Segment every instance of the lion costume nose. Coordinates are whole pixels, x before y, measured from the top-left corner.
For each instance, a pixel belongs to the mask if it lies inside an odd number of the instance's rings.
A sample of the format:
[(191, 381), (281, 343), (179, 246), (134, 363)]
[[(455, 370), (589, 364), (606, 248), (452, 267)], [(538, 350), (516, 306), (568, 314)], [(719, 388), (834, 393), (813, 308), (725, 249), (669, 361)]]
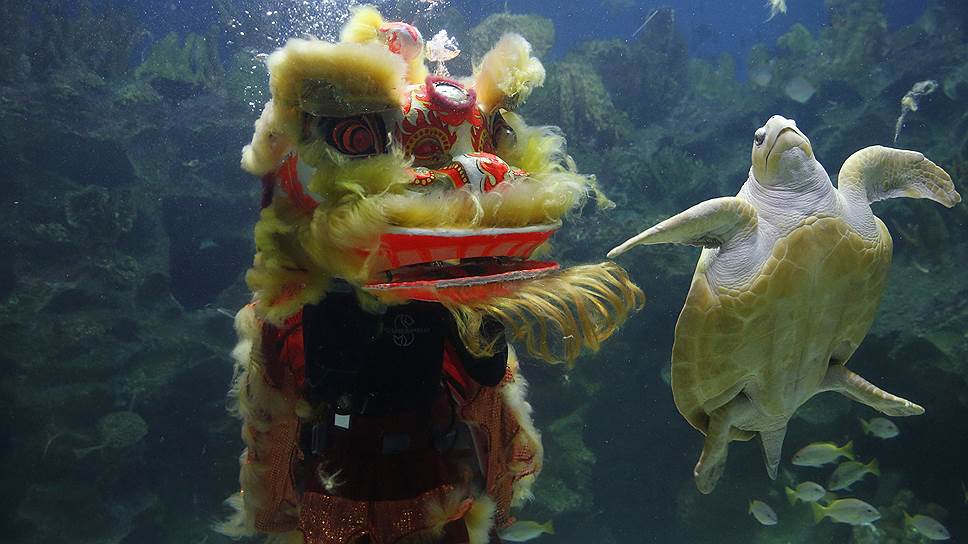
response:
[(489, 192), (499, 185), (527, 175), (525, 171), (511, 166), (502, 159), (494, 154), (483, 152), (474, 152), (457, 156), (448, 166), (432, 171), (433, 176), (439, 180), (448, 180), (452, 183), (454, 188), (461, 188), (465, 186), (474, 191), (482, 193)]

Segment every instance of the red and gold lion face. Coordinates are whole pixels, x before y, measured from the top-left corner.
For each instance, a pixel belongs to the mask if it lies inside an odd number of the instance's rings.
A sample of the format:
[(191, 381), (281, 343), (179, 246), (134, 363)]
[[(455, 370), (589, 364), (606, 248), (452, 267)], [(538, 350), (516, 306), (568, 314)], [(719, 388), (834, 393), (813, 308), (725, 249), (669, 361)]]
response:
[[(540, 285), (565, 305), (605, 298), (615, 301), (616, 316), (623, 317), (639, 300), (639, 293), (619, 268), (609, 263), (568, 271), (551, 262), (530, 259), (560, 226), (563, 216), (597, 191), (593, 176), (579, 175), (564, 150), (564, 139), (557, 127), (531, 127), (514, 111), (544, 79), (544, 69), (523, 37), (507, 34), (481, 59), (472, 76), (460, 79), (430, 75), (425, 67), (421, 34), (409, 24), (385, 22), (373, 8), (362, 8), (351, 18), (338, 43), (315, 40), (292, 40), (269, 57), (271, 98), (257, 123), (252, 143), (243, 150), (243, 168), (264, 178), (264, 208), (256, 230), (257, 255), (246, 279), (257, 296), (257, 309), (269, 320), (281, 321), (304, 305), (321, 299), (333, 279), (343, 280), (384, 304), (423, 299), (449, 304), (456, 313), (500, 298), (510, 305), (524, 286)], [(557, 312), (570, 328), (586, 317)], [(611, 310), (593, 301), (594, 314)], [(615, 320), (604, 315), (589, 322), (608, 323)], [(577, 334), (580, 343), (599, 333)]]

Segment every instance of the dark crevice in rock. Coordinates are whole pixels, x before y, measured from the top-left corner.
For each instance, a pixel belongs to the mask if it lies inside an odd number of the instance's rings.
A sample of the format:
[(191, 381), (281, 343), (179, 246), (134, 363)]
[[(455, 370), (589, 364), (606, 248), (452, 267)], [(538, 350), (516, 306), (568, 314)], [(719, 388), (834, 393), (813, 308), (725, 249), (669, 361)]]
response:
[(7, 262), (3, 262), (0, 266), (0, 301), (4, 300), (16, 289), (17, 281), (16, 273), (11, 263)]
[(170, 271), (172, 296), (187, 309), (197, 309), (215, 301), (221, 292), (232, 285), (250, 262), (253, 249), (251, 240), (219, 233), (225, 231), (228, 219), (239, 212), (226, 204), (209, 200), (180, 197), (166, 200), (162, 206), (162, 218), (164, 227), (170, 239)]

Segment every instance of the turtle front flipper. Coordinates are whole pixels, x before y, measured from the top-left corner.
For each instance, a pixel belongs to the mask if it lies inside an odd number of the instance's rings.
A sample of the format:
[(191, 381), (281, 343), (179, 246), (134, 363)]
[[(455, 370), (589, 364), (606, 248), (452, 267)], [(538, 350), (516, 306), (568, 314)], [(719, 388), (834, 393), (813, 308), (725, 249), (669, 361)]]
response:
[(836, 391), (856, 401), (864, 404), (889, 416), (903, 416), (920, 415), (924, 413), (924, 408), (916, 404), (882, 390), (840, 364), (836, 364), (829, 367), (820, 387), (820, 391)]
[(954, 187), (950, 175), (919, 152), (876, 146), (872, 146), (857, 151), (846, 160), (841, 169), (838, 179), (838, 188), (842, 194), (850, 200), (864, 199), (869, 203), (896, 197), (927, 198), (950, 208), (961, 201), (961, 197)]
[(726, 242), (743, 233), (752, 232), (757, 223), (757, 214), (755, 208), (745, 200), (737, 197), (723, 197), (704, 201), (650, 228), (611, 250), (607, 256), (613, 258), (624, 253), (634, 246), (664, 243), (684, 244), (709, 248), (722, 246)]

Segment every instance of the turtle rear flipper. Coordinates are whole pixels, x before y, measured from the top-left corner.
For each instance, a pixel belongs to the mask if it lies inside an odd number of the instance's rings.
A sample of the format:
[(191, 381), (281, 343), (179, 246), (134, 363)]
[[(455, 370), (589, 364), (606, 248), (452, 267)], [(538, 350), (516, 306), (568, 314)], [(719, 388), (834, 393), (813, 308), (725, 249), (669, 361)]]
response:
[(864, 404), (889, 416), (903, 416), (920, 415), (924, 413), (923, 407), (882, 390), (840, 364), (836, 364), (829, 367), (820, 387), (820, 391), (836, 391), (856, 401)]
[(901, 197), (930, 199), (950, 208), (961, 201), (961, 196), (956, 190), (949, 174), (919, 152), (876, 146), (870, 146), (854, 153), (843, 164), (838, 179), (838, 189), (849, 199), (864, 198), (869, 203), (887, 199)]
[(713, 491), (723, 473), (726, 464), (729, 442), (749, 440), (755, 433), (737, 428), (739, 424), (749, 421), (754, 414), (752, 405), (746, 394), (740, 393), (727, 403), (709, 414), (709, 422), (705, 432), (706, 436), (700, 458), (694, 469), (694, 477), (697, 488), (702, 494), (708, 494)]

